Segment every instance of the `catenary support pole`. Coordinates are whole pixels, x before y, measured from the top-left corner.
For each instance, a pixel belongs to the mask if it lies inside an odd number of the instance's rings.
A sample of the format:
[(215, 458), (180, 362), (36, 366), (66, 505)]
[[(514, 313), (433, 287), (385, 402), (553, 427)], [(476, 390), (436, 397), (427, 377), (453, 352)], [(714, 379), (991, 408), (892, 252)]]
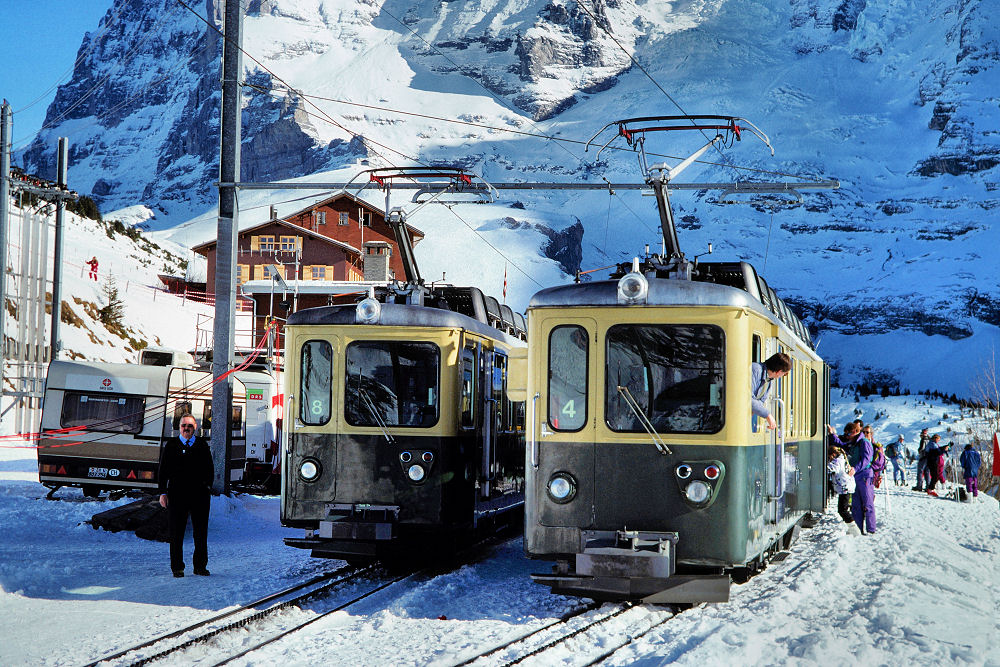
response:
[[(53, 278), (50, 335), (50, 360), (54, 361), (58, 359), (61, 343), (59, 336), (61, 312), (61, 290), (63, 251), (63, 234), (65, 211), (65, 199), (59, 198), (57, 202), (55, 224)], [(58, 141), (57, 166), (57, 185), (62, 189), (67, 188), (68, 150), (68, 138), (60, 137)]]
[(6, 332), (5, 323), (6, 319), (7, 251), (10, 210), (10, 189), (9, 178), (12, 114), (10, 106), (4, 98), (0, 110), (0, 387), (3, 387), (4, 371), (4, 361), (6, 357)]
[(236, 293), (234, 280), (238, 223), (238, 206), (236, 189), (232, 184), (239, 180), (240, 172), (242, 45), (242, 7), (239, 0), (226, 0), (223, 35), (222, 93), (219, 204), (215, 272), (215, 308), (213, 354), (213, 374), (217, 380), (213, 386), (211, 444), (215, 471), (214, 492), (229, 494), (230, 488), (229, 462), (231, 458), (231, 413), (233, 378), (227, 374), (233, 367), (235, 304)]

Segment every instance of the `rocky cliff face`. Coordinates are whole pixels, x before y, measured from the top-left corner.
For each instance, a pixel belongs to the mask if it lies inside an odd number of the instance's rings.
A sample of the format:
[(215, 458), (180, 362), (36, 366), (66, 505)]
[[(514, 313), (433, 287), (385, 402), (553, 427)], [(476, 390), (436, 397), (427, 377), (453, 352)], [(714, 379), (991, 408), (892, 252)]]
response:
[[(460, 165), (494, 180), (640, 180), (632, 154), (606, 150), (598, 160), (581, 146), (602, 125), (618, 118), (691, 113), (744, 114), (768, 132), (777, 151), (774, 158), (750, 140), (727, 147), (683, 175), (690, 180), (837, 178), (843, 185), (836, 192), (807, 192), (800, 206), (780, 206), (759, 198), (722, 208), (716, 193), (679, 193), (675, 198), (683, 249), (693, 254), (714, 241), (717, 255), (749, 259), (816, 330), (848, 340), (904, 332), (926, 335), (929, 341), (963, 341), (986, 335), (989, 343), (999, 342), (1000, 283), (991, 249), (1000, 245), (994, 224), (1000, 192), (1000, 48), (992, 2), (932, 0), (919, 6), (894, 0), (686, 0), (668, 3), (626, 0), (486, 0), (476, 3), (436, 0), (252, 0), (247, 6), (244, 46), (262, 64), (244, 60), (243, 179), (276, 180), (358, 165), (363, 158), (375, 166), (441, 163)], [(22, 156), (29, 170), (53, 174), (55, 136), (71, 137), (70, 180), (78, 191), (91, 192), (105, 210), (141, 203), (157, 209), (170, 226), (212, 207), (217, 169), (220, 41), (217, 33), (175, 1), (116, 0), (98, 31), (86, 36), (72, 81), (60, 89), (47, 117), (52, 124)], [(516, 197), (534, 221), (523, 230), (547, 238), (537, 252), (557, 262), (565, 273), (628, 259), (647, 243), (658, 248), (656, 211), (649, 200), (606, 192), (588, 195), (527, 193)], [(672, 137), (650, 148), (663, 156), (684, 155), (694, 149)], [(219, 0), (205, 0), (194, 8), (219, 27)], [(847, 361), (863, 354), (846, 342), (829, 354)], [(508, 229), (509, 208), (498, 208), (491, 224)], [(572, 140), (559, 144), (537, 137), (543, 134)]]

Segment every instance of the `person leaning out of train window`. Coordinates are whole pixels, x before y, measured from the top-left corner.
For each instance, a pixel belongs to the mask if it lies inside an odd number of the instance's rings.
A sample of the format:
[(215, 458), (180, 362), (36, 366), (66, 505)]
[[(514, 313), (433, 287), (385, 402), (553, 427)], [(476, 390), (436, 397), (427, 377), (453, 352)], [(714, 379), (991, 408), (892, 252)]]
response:
[(866, 439), (857, 423), (851, 422), (846, 425), (843, 436), (839, 437), (831, 426), (827, 425), (830, 444), (844, 449), (847, 454), (849, 463), (855, 470), (856, 489), (852, 499), (851, 512), (855, 522), (863, 534), (876, 532), (876, 522), (874, 496), (873, 473), (871, 466), (873, 458), (873, 448), (871, 443)]
[(851, 500), (856, 487), (854, 476), (854, 470), (850, 465), (844, 452), (840, 447), (830, 446), (828, 454), (828, 470), (832, 473), (834, 489), (838, 496), (838, 504), (837, 511), (846, 524), (854, 523), (850, 510)]
[(791, 368), (791, 359), (786, 353), (776, 353), (763, 362), (753, 362), (751, 366), (750, 379), (751, 401), (752, 413), (756, 416), (764, 418), (767, 424), (767, 429), (776, 429), (776, 422), (768, 406), (768, 402), (771, 395), (774, 381), (788, 374)]
[(207, 439), (196, 436), (198, 422), (191, 414), (182, 416), (179, 423), (180, 435), (169, 439), (163, 444), (159, 474), (160, 505), (168, 510), (168, 520), (170, 543), (170, 566), (175, 577), (184, 577), (183, 545), (184, 533), (190, 516), (194, 540), (193, 571), (195, 575), (208, 576), (207, 563), (207, 531), (212, 487), (214, 480), (214, 466), (211, 452)]

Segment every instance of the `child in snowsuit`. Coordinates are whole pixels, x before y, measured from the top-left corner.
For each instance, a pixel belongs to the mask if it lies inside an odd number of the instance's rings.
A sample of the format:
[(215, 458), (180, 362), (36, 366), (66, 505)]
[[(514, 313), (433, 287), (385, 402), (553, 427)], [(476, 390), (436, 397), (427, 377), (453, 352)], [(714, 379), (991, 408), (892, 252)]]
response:
[(856, 487), (856, 483), (853, 475), (854, 471), (850, 466), (844, 453), (839, 447), (830, 447), (828, 457), (828, 469), (832, 474), (835, 491), (838, 495), (838, 504), (837, 511), (845, 523), (853, 523), (853, 518), (850, 511), (851, 499)]
[(974, 449), (972, 444), (967, 444), (960, 457), (960, 462), (962, 466), (966, 489), (974, 497), (978, 497), (978, 476), (981, 463), (981, 456), (979, 452)]
[(876, 532), (876, 521), (874, 497), (873, 475), (871, 467), (873, 452), (872, 444), (862, 435), (860, 426), (852, 422), (845, 427), (843, 439), (839, 438), (832, 427), (827, 425), (830, 443), (845, 450), (850, 464), (855, 470), (856, 489), (852, 499), (851, 511), (855, 522), (863, 534)]

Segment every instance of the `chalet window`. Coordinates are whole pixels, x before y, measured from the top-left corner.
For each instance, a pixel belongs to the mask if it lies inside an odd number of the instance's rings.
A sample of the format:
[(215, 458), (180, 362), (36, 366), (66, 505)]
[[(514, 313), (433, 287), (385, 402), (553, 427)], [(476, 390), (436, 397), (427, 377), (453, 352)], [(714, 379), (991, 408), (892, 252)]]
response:
[(295, 252), (298, 248), (298, 237), (294, 236), (280, 236), (280, 250), (284, 252)]
[(245, 282), (251, 278), (249, 269), (249, 265), (243, 264), (236, 264), (236, 279), (237, 283), (241, 284)]
[(269, 236), (259, 236), (259, 250), (264, 251), (275, 251), (275, 240), (273, 235)]
[(311, 266), (311, 280), (326, 280), (326, 266)]
[(339, 212), (339, 226), (347, 226), (349, 223), (349, 214), (346, 212)]
[(360, 210), (360, 218), (362, 227), (371, 227), (372, 223), (372, 214), (370, 211)]
[(326, 212), (320, 211), (312, 211), (313, 230), (316, 231), (320, 225), (326, 225)]

